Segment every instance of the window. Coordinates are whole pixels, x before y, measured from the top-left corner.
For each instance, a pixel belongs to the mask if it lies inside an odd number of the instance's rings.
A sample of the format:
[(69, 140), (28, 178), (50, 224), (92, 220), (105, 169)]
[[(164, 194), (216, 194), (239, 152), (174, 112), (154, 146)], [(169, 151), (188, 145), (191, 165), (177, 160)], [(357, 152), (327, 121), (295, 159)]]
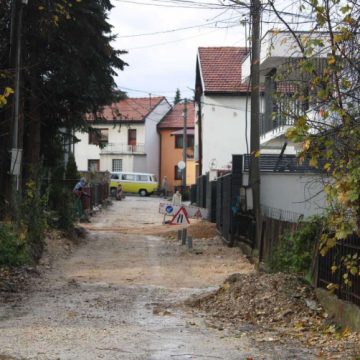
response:
[(149, 180), (149, 176), (145, 175), (137, 175), (137, 181), (148, 182)]
[(111, 177), (111, 179), (115, 180), (119, 180), (119, 175), (117, 174), (112, 174)]
[(122, 159), (113, 159), (112, 162), (112, 171), (122, 171)]
[(188, 135), (187, 138), (187, 147), (189, 147), (193, 148), (194, 146), (194, 135)]
[(128, 145), (130, 145), (135, 146), (136, 144), (136, 129), (128, 129)]
[(182, 170), (177, 167), (179, 166), (175, 166), (175, 180), (182, 180)]
[[(175, 138), (175, 148), (183, 148), (183, 135), (176, 135)], [(194, 135), (187, 135), (187, 147), (194, 147)]]
[(133, 181), (135, 181), (136, 177), (135, 175), (131, 174), (123, 174), (122, 176), (122, 180)]
[(108, 129), (91, 129), (89, 133), (89, 144), (100, 145), (104, 145), (108, 143)]
[(94, 172), (99, 171), (100, 165), (99, 167), (100, 163), (100, 160), (94, 159), (89, 159), (88, 162), (88, 171)]
[(183, 148), (183, 136), (181, 135), (176, 135), (175, 138), (175, 148)]

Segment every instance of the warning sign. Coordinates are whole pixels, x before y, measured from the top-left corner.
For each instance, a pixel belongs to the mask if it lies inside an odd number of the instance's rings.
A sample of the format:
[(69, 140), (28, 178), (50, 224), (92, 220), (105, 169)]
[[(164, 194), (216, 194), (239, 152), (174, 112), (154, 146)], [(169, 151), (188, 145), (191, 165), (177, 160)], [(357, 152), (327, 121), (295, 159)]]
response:
[(202, 214), (199, 208), (194, 214), (193, 217), (196, 219), (202, 219), (203, 217), (202, 218)]
[(169, 224), (176, 225), (180, 225), (188, 223), (188, 224), (190, 223), (189, 221), (187, 212), (184, 207), (181, 207), (178, 211), (173, 217)]
[(166, 203), (160, 203), (159, 210), (160, 213), (165, 215), (172, 216), (177, 213), (180, 209), (180, 208), (184, 208), (186, 211), (188, 218), (193, 218), (201, 220), (203, 219), (207, 219), (208, 217), (208, 210), (206, 209), (194, 206), (184, 205), (174, 205)]

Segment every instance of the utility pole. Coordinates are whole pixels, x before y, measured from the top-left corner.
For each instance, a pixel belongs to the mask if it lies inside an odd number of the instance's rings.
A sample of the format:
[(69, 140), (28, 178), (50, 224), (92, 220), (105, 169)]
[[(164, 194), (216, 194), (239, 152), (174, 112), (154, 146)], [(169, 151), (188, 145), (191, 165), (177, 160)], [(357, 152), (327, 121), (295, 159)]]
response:
[(19, 146), (19, 134), (20, 112), (20, 86), (21, 78), (20, 80), (21, 72), (21, 45), (22, 43), (21, 38), (22, 28), (23, 6), (27, 4), (28, 0), (13, 0), (12, 19), (13, 24), (11, 24), (12, 28), (11, 35), (11, 64), (14, 68), (14, 94), (12, 118), (11, 139), (12, 142), (10, 151), (11, 155), (11, 165), (9, 173), (12, 177), (11, 186), (11, 198), (13, 209), (16, 203), (17, 194), (20, 189), (20, 181), (19, 181), (21, 170), (22, 149)]
[(252, 24), (251, 47), (251, 126), (250, 147), (251, 153), (250, 180), (250, 184), (252, 188), (254, 212), (255, 212), (256, 226), (256, 248), (260, 250), (261, 232), (261, 225), (260, 192), (260, 171), (259, 166), (260, 144), (259, 124), (260, 114), (260, 34), (261, 8), (261, 0), (251, 0), (251, 8), (250, 6)]
[(183, 136), (183, 161), (185, 164), (185, 166), (183, 170), (182, 171), (182, 187), (184, 192), (186, 188), (186, 172), (187, 162), (186, 164), (187, 156), (187, 99), (185, 99), (184, 104), (184, 111), (183, 115), (184, 119)]

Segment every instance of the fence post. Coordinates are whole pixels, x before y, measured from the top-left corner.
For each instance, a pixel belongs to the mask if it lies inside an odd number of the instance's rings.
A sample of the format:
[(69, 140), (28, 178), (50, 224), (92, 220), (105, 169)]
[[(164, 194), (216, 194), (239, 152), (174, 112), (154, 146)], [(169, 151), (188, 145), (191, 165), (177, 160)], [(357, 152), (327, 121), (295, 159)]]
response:
[(190, 250), (193, 246), (192, 236), (188, 236), (187, 239), (187, 246)]
[(182, 245), (185, 245), (186, 244), (187, 234), (187, 229), (185, 228), (183, 229), (182, 230)]

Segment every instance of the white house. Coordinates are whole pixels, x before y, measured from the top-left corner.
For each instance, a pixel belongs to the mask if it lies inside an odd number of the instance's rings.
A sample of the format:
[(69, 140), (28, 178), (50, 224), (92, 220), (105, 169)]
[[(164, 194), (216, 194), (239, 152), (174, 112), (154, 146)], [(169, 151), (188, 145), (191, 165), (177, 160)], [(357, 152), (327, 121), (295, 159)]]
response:
[[(211, 177), (212, 170), (220, 170), (231, 168), (231, 160), (232, 154), (245, 154), (250, 152), (250, 49), (239, 47), (199, 47), (196, 65), (196, 97), (195, 146), (195, 159), (197, 163), (197, 176), (209, 172)], [(295, 40), (289, 32), (269, 31), (263, 36), (260, 58), (260, 78), (261, 84), (260, 111), (261, 115), (259, 120), (261, 153), (266, 154), (279, 154), (282, 150), (286, 154), (297, 154), (297, 145), (286, 140), (285, 135), (286, 130), (293, 125), (293, 117), (284, 116), (283, 112), (285, 108), (294, 113), (308, 110), (305, 103), (295, 102), (291, 96), (294, 90), (292, 86), (292, 80), (297, 80), (300, 75), (295, 66), (293, 72), (289, 73), (288, 65), (302, 59), (302, 55)], [(298, 33), (299, 38), (305, 41), (311, 37), (327, 41), (325, 33)], [(314, 58), (315, 66), (321, 66), (321, 62), (327, 57), (321, 47)], [(275, 78), (275, 74), (286, 70), (286, 79), (281, 82)], [(274, 99), (273, 94), (275, 89), (279, 90), (285, 95), (280, 99)]]
[[(311, 105), (308, 100), (302, 101), (292, 99), (292, 94), (297, 86), (302, 82), (305, 89), (308, 85), (305, 73), (299, 70), (299, 64), (304, 58), (298, 44), (293, 35), (287, 31), (268, 31), (263, 37), (261, 42), (260, 63), (260, 81), (263, 87), (263, 105), (261, 110), (262, 114), (260, 121), (260, 142), (262, 153), (277, 153), (282, 147), (286, 140), (285, 137), (286, 130), (293, 125), (294, 116), (302, 113), (311, 111)], [(329, 44), (329, 38), (328, 34), (321, 32), (313, 32), (313, 33), (297, 31), (295, 33), (299, 41), (305, 45), (311, 39), (315, 39), (325, 44)], [(312, 59), (314, 68), (321, 70), (326, 59), (328, 46), (321, 47), (314, 42)], [(248, 83), (250, 79), (250, 54), (248, 54), (242, 65), (242, 83)], [(286, 153), (291, 154), (295, 154), (298, 150), (298, 145), (288, 142)], [(274, 99), (273, 95), (274, 91), (283, 93), (283, 97)], [(275, 76), (279, 74), (282, 75), (283, 81)], [(284, 113), (292, 114), (287, 117)], [(307, 89), (308, 93), (312, 90)]]
[(109, 106), (104, 107), (102, 111), (95, 116), (89, 115), (86, 120), (89, 126), (89, 132), (76, 132), (75, 137), (80, 140), (74, 145), (74, 153), (77, 166), (80, 171), (96, 170), (101, 171), (118, 171), (147, 172), (159, 175), (160, 146), (157, 125), (169, 111), (171, 107), (165, 97), (150, 97), (148, 98), (127, 98)]
[[(271, 169), (260, 168), (261, 176), (261, 206), (310, 215), (322, 212), (325, 206), (325, 200), (319, 175), (309, 168), (299, 172), (291, 167), (276, 171), (276, 164), (286, 156), (295, 156), (299, 147), (285, 138), (286, 130), (293, 125), (294, 117), (284, 115), (284, 109), (293, 114), (310, 113), (312, 105), (305, 100), (301, 102), (293, 100), (294, 85), (301, 81), (305, 88), (308, 84), (297, 66), (303, 57), (295, 40), (289, 32), (269, 31), (263, 36), (260, 58), (260, 94), (260, 111), (261, 115), (259, 120), (261, 153), (264, 160), (274, 157)], [(205, 175), (208, 171), (211, 179), (215, 178), (219, 170), (231, 169), (232, 154), (248, 154), (250, 150), (250, 60), (249, 49), (238, 47), (208, 47), (198, 49), (196, 68), (196, 89), (195, 156), (197, 163), (197, 175)], [(323, 49), (319, 48), (314, 60), (314, 66), (321, 69), (326, 57)], [(326, 33), (299, 33), (299, 38), (305, 40), (315, 36), (326, 42)], [(282, 96), (276, 99), (273, 95), (276, 89)], [(282, 82), (275, 75), (280, 73), (284, 74)]]
[(197, 163), (197, 175), (201, 175), (213, 170), (219, 170), (231, 167), (232, 154), (245, 154), (249, 150), (250, 142), (250, 100), (248, 96), (250, 90), (247, 84), (242, 82), (241, 65), (248, 53), (248, 49), (239, 47), (202, 47), (198, 49), (196, 68), (196, 94), (195, 149), (195, 159)]

